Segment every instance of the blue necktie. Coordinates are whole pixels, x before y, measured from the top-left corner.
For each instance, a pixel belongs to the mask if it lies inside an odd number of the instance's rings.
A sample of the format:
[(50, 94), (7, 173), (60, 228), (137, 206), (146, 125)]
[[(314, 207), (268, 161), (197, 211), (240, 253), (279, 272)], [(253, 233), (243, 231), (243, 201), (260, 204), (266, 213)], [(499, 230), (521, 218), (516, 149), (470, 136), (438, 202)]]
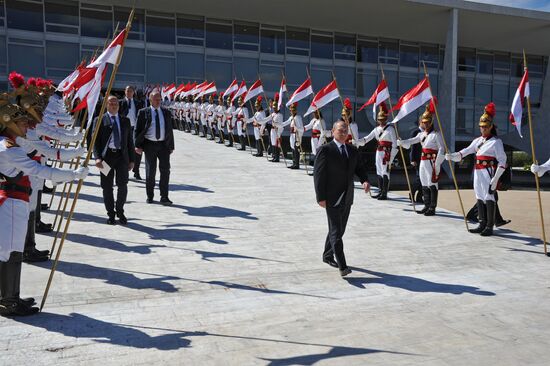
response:
[(342, 155), (346, 160), (348, 157), (345, 145), (343, 143), (340, 148), (341, 150)]
[(115, 116), (111, 116), (112, 123), (113, 137), (113, 142), (116, 149), (120, 149), (121, 148), (120, 137), (120, 133), (116, 119), (116, 117)]
[(159, 113), (158, 109), (155, 109), (155, 134), (156, 140), (160, 140), (161, 135), (160, 120)]

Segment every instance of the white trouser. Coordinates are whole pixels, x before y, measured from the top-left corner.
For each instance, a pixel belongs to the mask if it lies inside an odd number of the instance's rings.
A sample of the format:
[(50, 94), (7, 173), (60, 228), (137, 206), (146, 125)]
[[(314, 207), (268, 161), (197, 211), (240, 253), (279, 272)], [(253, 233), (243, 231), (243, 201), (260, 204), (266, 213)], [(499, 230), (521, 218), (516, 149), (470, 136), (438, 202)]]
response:
[(241, 121), (237, 121), (237, 132), (238, 136), (244, 136), (243, 127), (242, 129), (243, 125), (243, 122)]
[(290, 144), (292, 149), (294, 149), (296, 145), (296, 141), (298, 140), (301, 146), (301, 138), (302, 136), (298, 133), (291, 133), (290, 138)]
[(270, 132), (270, 138), (272, 146), (279, 147), (278, 134), (277, 128), (273, 127)]
[[(474, 180), (473, 184), (476, 197), (476, 199), (486, 201), (488, 200), (495, 201), (494, 194), (490, 194), (489, 190), (492, 178), (487, 169), (474, 169)], [(494, 170), (490, 167), (491, 174), (494, 174)]]
[(432, 166), (433, 162), (430, 160), (422, 160), (420, 161), (419, 170), (419, 175), (420, 177), (421, 185), (426, 187), (433, 186), (438, 187), (438, 183), (433, 183), (432, 180), (433, 167)]
[(256, 140), (259, 140), (261, 136), (260, 135), (260, 128), (255, 126), (254, 129), (254, 135)]
[[(385, 175), (389, 177), (389, 171), (388, 166), (389, 168), (389, 162), (385, 162), (387, 163), (385, 165), (384, 162), (385, 151), (376, 151), (375, 156), (375, 164), (378, 177), (379, 176), (383, 176)], [(424, 185), (424, 183), (421, 184)], [(431, 181), (431, 176), (430, 179)]]
[(23, 252), (27, 230), (29, 215), (29, 203), (18, 199), (7, 198), (1, 206), (0, 204), (0, 261), (6, 261), (9, 259), (11, 252)]
[(38, 194), (43, 188), (44, 183), (44, 179), (34, 176), (29, 176), (29, 179), (31, 184), (32, 192), (30, 196), (29, 209), (31, 211), (35, 211), (37, 204), (38, 198)]
[(313, 137), (311, 139), (311, 147), (312, 151), (311, 153), (312, 155), (316, 155), (316, 153), (319, 147), (319, 138)]

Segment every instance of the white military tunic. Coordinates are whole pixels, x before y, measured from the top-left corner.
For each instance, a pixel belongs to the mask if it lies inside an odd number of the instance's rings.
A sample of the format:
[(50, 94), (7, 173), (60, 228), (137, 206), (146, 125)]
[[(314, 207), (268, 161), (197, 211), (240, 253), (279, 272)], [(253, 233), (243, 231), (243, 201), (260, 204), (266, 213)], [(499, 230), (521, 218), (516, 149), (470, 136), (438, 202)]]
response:
[(421, 143), (422, 147), (422, 155), (419, 167), (419, 174), (422, 186), (426, 187), (433, 186), (439, 187), (436, 178), (440, 171), (441, 164), (445, 158), (444, 153), (445, 153), (443, 141), (440, 132), (432, 130), (429, 132), (423, 131), (418, 133), (415, 137), (402, 142), (403, 147), (407, 148), (416, 143)]
[(313, 118), (305, 127), (304, 125), (304, 131), (312, 130), (311, 143), (312, 155), (316, 155), (318, 149), (325, 141), (326, 143), (326, 138), (330, 137), (330, 131), (327, 131), (325, 127), (325, 123), (324, 119)]
[(394, 159), (397, 152), (397, 138), (396, 136), (395, 125), (391, 124), (386, 124), (388, 125), (375, 127), (368, 135), (361, 139), (360, 144), (365, 144), (371, 141), (374, 137), (378, 142), (375, 158), (376, 171), (378, 176), (389, 176), (389, 166)]

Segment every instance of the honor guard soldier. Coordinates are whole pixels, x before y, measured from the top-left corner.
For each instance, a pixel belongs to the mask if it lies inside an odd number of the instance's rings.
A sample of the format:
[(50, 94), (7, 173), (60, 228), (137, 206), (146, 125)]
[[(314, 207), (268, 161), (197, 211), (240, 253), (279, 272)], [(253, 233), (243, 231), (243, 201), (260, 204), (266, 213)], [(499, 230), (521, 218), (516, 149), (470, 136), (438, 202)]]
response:
[(225, 140), (224, 126), (225, 124), (225, 109), (223, 101), (224, 92), (220, 92), (218, 98), (218, 104), (215, 109), (215, 115), (216, 127), (218, 131), (219, 137), (218, 143), (220, 144), (224, 144)]
[(311, 130), (311, 147), (313, 159), (314, 160), (317, 153), (318, 148), (322, 145), (327, 142), (327, 138), (331, 136), (330, 131), (326, 131), (325, 122), (320, 111), (315, 109), (314, 114), (314, 118), (311, 119), (310, 123), (304, 126), (304, 131)]
[(423, 131), (419, 133), (414, 137), (410, 139), (397, 141), (397, 145), (407, 149), (413, 144), (420, 143), (422, 147), (422, 154), (419, 168), (419, 172), (422, 188), (424, 207), (421, 211), (416, 212), (428, 216), (434, 216), (437, 205), (438, 193), (438, 183), (441, 166), (441, 164), (445, 159), (443, 141), (440, 132), (434, 130), (433, 121), (433, 115), (435, 112), (435, 107), (432, 102), (426, 106), (426, 110), (421, 117), (421, 123)]
[(233, 105), (232, 104), (232, 98), (230, 94), (228, 97), (227, 95), (227, 106), (225, 109), (225, 123), (227, 130), (228, 134), (228, 138), (227, 139), (229, 143), (226, 147), (233, 147), (234, 141), (235, 116), (234, 113), (235, 113), (235, 109)]
[(239, 137), (240, 147), (238, 150), (244, 151), (246, 148), (245, 140), (246, 140), (245, 134), (247, 133), (247, 127), (246, 125), (249, 120), (249, 115), (248, 110), (244, 104), (244, 101), (241, 95), (238, 100), (237, 105), (238, 103), (238, 107), (234, 113), (237, 119), (237, 132)]
[(193, 121), (195, 128), (195, 134), (200, 137), (200, 107), (201, 109), (200, 99), (198, 96), (194, 96), (194, 101), (192, 105), (192, 113)]
[(388, 111), (385, 103), (383, 101), (379, 106), (379, 111), (377, 115), (377, 120), (378, 126), (373, 129), (369, 134), (358, 142), (362, 145), (366, 144), (374, 138), (377, 140), (377, 145), (375, 157), (375, 162), (377, 174), (379, 191), (378, 195), (372, 197), (381, 200), (386, 200), (389, 188), (391, 164), (393, 161), (397, 153), (397, 142), (395, 126), (387, 123), (388, 117)]
[(279, 100), (279, 93), (276, 93), (273, 100), (271, 104), (272, 108), (271, 121), (272, 127), (270, 131), (270, 137), (271, 145), (273, 148), (272, 158), (271, 162), (280, 162), (280, 153), (282, 152), (281, 143), (281, 137), (284, 130), (283, 119), (283, 114), (280, 112), (278, 104)]
[(217, 95), (215, 94), (217, 93), (214, 93), (210, 94), (208, 99), (208, 103), (205, 108), (206, 116), (206, 122), (207, 128), (210, 132), (210, 136), (206, 139), (211, 140), (215, 141), (216, 133), (215, 128), (216, 120), (215, 111), (216, 105), (214, 104), (214, 100)]
[(0, 103), (0, 316), (19, 316), (30, 315), (38, 312), (38, 308), (32, 306), (35, 302), (33, 298), (25, 299), (20, 299), (20, 286), (22, 255), (24, 247), (29, 212), (30, 190), (31, 190), (29, 176), (37, 176), (57, 182), (64, 182), (76, 179), (84, 179), (88, 173), (88, 168), (80, 168), (75, 171), (65, 170), (47, 167), (29, 158), (24, 149), (18, 146), (15, 141), (17, 137), (25, 137), (29, 118), (19, 106), (9, 103), (5, 94)]
[(185, 126), (185, 131), (189, 133), (190, 132), (191, 132), (191, 123), (190, 111), (191, 105), (189, 96), (188, 96), (184, 98), (183, 109), (183, 118)]
[(263, 157), (263, 140), (261, 132), (263, 132), (263, 127), (267, 122), (266, 116), (265, 112), (263, 108), (262, 101), (263, 100), (262, 96), (258, 96), (256, 100), (255, 105), (256, 112), (252, 118), (252, 122), (254, 127), (254, 135), (256, 144), (256, 148), (257, 152), (254, 156), (259, 157)]
[(358, 140), (358, 127), (357, 123), (353, 119), (352, 112), (353, 108), (352, 104), (349, 98), (344, 99), (344, 106), (342, 110), (341, 117), (339, 121), (343, 121), (349, 123), (349, 131), (348, 136), (346, 142), (348, 144), (357, 144)]
[(447, 154), (445, 159), (453, 161), (459, 162), (466, 156), (470, 154), (475, 154), (474, 185), (474, 191), (476, 196), (477, 202), (479, 221), (479, 227), (468, 230), (473, 233), (478, 233), (482, 236), (491, 236), (493, 233), (493, 227), (495, 223), (495, 193), (498, 187), (499, 180), (506, 168), (507, 157), (501, 140), (497, 137), (496, 126), (493, 121), (496, 112), (494, 103), (491, 102), (485, 106), (484, 111), (479, 121), (481, 136), (473, 140), (469, 146), (457, 152)]
[(207, 108), (209, 104), (205, 99), (203, 95), (201, 98), (200, 96), (199, 111), (199, 118), (201, 126), (202, 132), (202, 136), (200, 137), (207, 138), (208, 133), (207, 130), (208, 119), (207, 118)]
[(530, 168), (533, 174), (537, 174), (540, 178), (541, 177), (549, 170), (550, 170), (550, 159), (541, 165), (536, 164), (532, 164)]
[(283, 122), (282, 127), (290, 125), (290, 145), (292, 149), (293, 164), (287, 168), (292, 169), (299, 169), (299, 164), (301, 152), (301, 146), (302, 138), (304, 130), (302, 119), (302, 117), (297, 114), (297, 103), (293, 103), (290, 107), (290, 111), (291, 115), (287, 120), (288, 121)]

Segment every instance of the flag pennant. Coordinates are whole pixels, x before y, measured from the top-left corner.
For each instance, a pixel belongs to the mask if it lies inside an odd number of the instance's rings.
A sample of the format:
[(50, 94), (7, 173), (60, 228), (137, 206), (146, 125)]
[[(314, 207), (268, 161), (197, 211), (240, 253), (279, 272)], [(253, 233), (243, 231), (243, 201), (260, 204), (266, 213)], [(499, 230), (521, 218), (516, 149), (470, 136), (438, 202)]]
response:
[(373, 119), (376, 120), (376, 109), (381, 103), (390, 98), (389, 90), (385, 79), (383, 79), (377, 87), (373, 94), (367, 102), (360, 107), (359, 111), (363, 110), (367, 106), (373, 104)]
[(313, 94), (313, 90), (311, 84), (311, 79), (308, 77), (296, 90), (291, 96), (287, 102), (286, 105), (288, 107), (293, 104), (296, 103), (310, 95)]
[(240, 85), (238, 89), (233, 96), (231, 102), (231, 104), (240, 96), (246, 93), (247, 92), (247, 88), (244, 80), (243, 80)]
[(281, 109), (283, 97), (283, 93), (286, 92), (287, 92), (286, 80), (283, 76), (281, 83), (279, 92), (278, 109), (279, 110)]
[(512, 102), (511, 111), (509, 118), (510, 122), (515, 126), (521, 138), (523, 138), (521, 131), (521, 126), (523, 111), (525, 103), (525, 98), (529, 97), (530, 93), (529, 83), (528, 76), (528, 71), (526, 68), (524, 74), (521, 80)]
[(321, 108), (336, 99), (340, 97), (339, 91), (337, 87), (337, 82), (334, 80), (331, 82), (317, 93), (313, 99), (311, 104), (304, 116), (306, 116), (315, 111)]
[(233, 93), (234, 93), (238, 90), (239, 86), (237, 79), (234, 79), (224, 93), (224, 96), (226, 96), (229, 98), (231, 98)]
[(260, 79), (258, 79), (250, 88), (247, 92), (245, 97), (244, 98), (244, 103), (248, 102), (248, 101), (264, 92), (262, 84)]
[(401, 96), (398, 102), (393, 108), (392, 110), (399, 110), (399, 111), (391, 123), (395, 123), (409, 114), (413, 112), (418, 108), (428, 102), (432, 97), (429, 81), (428, 77), (426, 77), (414, 87)]

